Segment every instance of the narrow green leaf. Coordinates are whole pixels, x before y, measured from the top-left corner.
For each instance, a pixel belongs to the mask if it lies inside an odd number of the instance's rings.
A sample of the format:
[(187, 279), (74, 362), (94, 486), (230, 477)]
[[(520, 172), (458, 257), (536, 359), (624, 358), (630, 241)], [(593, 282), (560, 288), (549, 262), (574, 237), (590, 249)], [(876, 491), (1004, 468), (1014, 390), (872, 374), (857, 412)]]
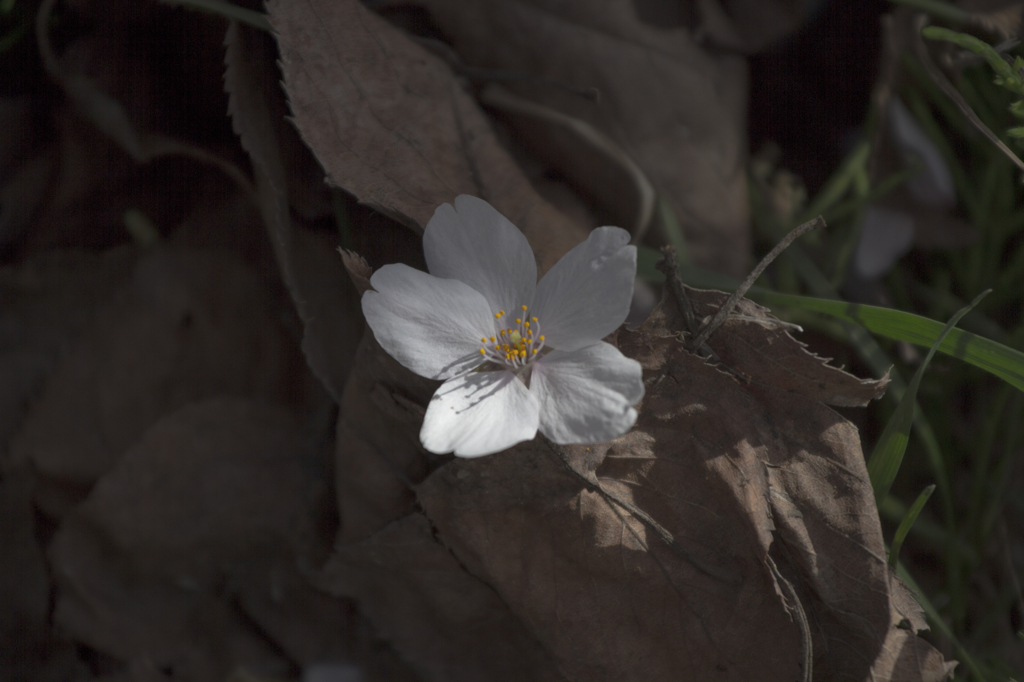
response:
[(877, 502), (881, 502), (888, 493), (902, 462), (908, 440), (916, 406), (916, 394), (924, 373), (942, 342), (960, 319), (979, 303), (991, 291), (989, 290), (979, 295), (967, 306), (958, 311), (945, 325), (923, 361), (916, 371), (896, 409), (883, 431), (868, 461), (868, 471)]
[[(965, 565), (976, 565), (980, 560), (977, 552), (963, 536), (953, 533), (942, 524), (919, 516), (910, 531), (916, 538), (920, 544), (917, 546), (925, 546), (937, 551), (953, 551)], [(899, 500), (889, 494), (878, 507), (879, 515), (883, 518), (893, 523), (900, 524), (908, 514), (909, 508)]]
[[(861, 324), (871, 332), (897, 340), (905, 341), (923, 346), (930, 346), (941, 335), (943, 327), (940, 323), (918, 315), (888, 308), (776, 293), (765, 289), (752, 288), (748, 295), (751, 299), (770, 305), (790, 306), (822, 313)], [(938, 351), (969, 363), (998, 377), (1024, 392), (1024, 353), (986, 338), (957, 329), (952, 329), (938, 347)]]
[(822, 214), (828, 224), (831, 225), (849, 217), (866, 205), (880, 200), (908, 180), (919, 174), (924, 167), (915, 160), (910, 166), (894, 173), (879, 182), (872, 188), (866, 197), (854, 197), (834, 206)]
[[(789, 307), (825, 314), (857, 324), (878, 335), (923, 346), (930, 347), (941, 334), (943, 327), (941, 323), (919, 315), (893, 309), (826, 299), (786, 294), (755, 286), (748, 291), (747, 297), (763, 305)], [(1024, 353), (984, 337), (953, 328), (939, 346), (938, 351), (959, 359), (991, 373), (1024, 393)], [(733, 291), (740, 283), (726, 276), (691, 267), (682, 272), (684, 279), (689, 285)], [(1021, 249), (1021, 268), (1024, 272), (1024, 248)]]
[(908, 512), (904, 517), (897, 529), (890, 547), (889, 562), (890, 566), (895, 569), (897, 565), (898, 556), (904, 540), (916, 521), (919, 514), (936, 488), (936, 484), (931, 484), (924, 489), (919, 495)]
[(864, 172), (870, 153), (870, 143), (867, 139), (857, 144), (822, 188), (794, 223), (799, 224), (825, 213), (838, 204), (844, 197), (859, 175)]
[(946, 28), (934, 26), (929, 26), (922, 29), (922, 35), (932, 40), (941, 40), (950, 42), (969, 50), (984, 58), (1003, 81), (1002, 85), (1021, 95), (1021, 78), (998, 52), (989, 44), (969, 34), (953, 31)]

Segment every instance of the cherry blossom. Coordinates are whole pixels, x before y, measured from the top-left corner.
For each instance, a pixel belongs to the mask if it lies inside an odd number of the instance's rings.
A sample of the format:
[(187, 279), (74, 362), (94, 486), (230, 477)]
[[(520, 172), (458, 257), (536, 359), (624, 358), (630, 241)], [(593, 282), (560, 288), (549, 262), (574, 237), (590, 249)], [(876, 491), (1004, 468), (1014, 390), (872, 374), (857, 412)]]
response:
[(556, 444), (595, 443), (610, 440), (628, 431), (638, 418), (635, 406), (644, 394), (640, 365), (601, 340), (621, 325), (629, 310), (636, 267), (636, 248), (628, 245), (629, 233), (617, 227), (599, 227), (561, 259), (539, 282), (533, 253), (523, 233), (484, 200), (462, 194), (451, 204), (440, 205), (424, 231), (424, 250), (429, 274), (402, 264), (387, 265), (374, 272), (362, 301), (363, 312), (379, 344), (405, 367), (422, 376), (443, 381), (428, 406), (420, 436), (423, 446), (432, 453), (474, 457), (492, 454), (535, 437), (538, 430)]

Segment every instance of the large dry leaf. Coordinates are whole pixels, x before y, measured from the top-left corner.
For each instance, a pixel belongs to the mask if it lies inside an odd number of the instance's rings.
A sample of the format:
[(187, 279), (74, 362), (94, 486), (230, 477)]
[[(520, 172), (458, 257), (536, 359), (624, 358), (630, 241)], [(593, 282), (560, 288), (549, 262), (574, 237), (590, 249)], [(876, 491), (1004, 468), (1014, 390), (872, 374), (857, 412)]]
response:
[(538, 196), (509, 155), (499, 145), (484, 115), (439, 58), (422, 48), (355, 0), (302, 0), (298, 2), (271, 2), (267, 8), (278, 37), (287, 92), (295, 124), (334, 184), (351, 192), (362, 202), (421, 231), (437, 207), (463, 193), (483, 197), (523, 230), (535, 251), (541, 271), (547, 270), (560, 256), (586, 235)]
[(431, 680), (442, 682), (472, 682), (477, 680), (554, 682), (564, 679), (556, 670), (553, 660), (486, 584), (466, 572), (447, 549), (435, 541), (428, 520), (416, 512), (392, 524), (362, 542), (339, 547), (319, 581), (322, 587), (336, 594), (357, 597), (360, 607), (373, 621), (379, 632)]
[(339, 657), (348, 652), (351, 634), (344, 629), (351, 607), (307, 587), (298, 574), (299, 561), (316, 562), (326, 549), (318, 521), (324, 511), (326, 484), (316, 463), (311, 460), (311, 446), (287, 411), (256, 402), (222, 398), (189, 405), (157, 422), (109, 473), (100, 479), (86, 500), (65, 520), (49, 551), (58, 587), (54, 618), (56, 625), (95, 648), (126, 663), (148, 657), (158, 668), (171, 670), (173, 679), (223, 679), (239, 665), (261, 675), (283, 675), (294, 664)]
[[(35, 639), (43, 639), (49, 605), (49, 577), (42, 550), (35, 536), (35, 523), (32, 505), (33, 480), (26, 469), (14, 475), (7, 474), (0, 479), (0, 546), (3, 550), (0, 554), (0, 652), (12, 652), (17, 645), (26, 646)], [(0, 666), (5, 655), (0, 653)]]
[[(805, 674), (817, 680), (941, 680), (949, 669), (938, 654), (912, 632), (896, 628), (881, 532), (856, 428), (820, 402), (823, 396), (839, 397), (842, 405), (879, 395), (886, 384), (821, 374), (820, 361), (787, 336), (764, 332), (760, 345), (726, 327), (709, 342), (745, 381), (709, 365), (682, 348), (663, 306), (641, 329), (618, 334), (620, 349), (643, 364), (647, 389), (635, 430), (607, 445), (559, 448), (538, 440), (493, 457), (450, 462), (417, 486), (417, 499), (443, 541), (471, 574), (490, 584), (551, 653), (568, 679), (609, 680), (801, 679)], [(720, 294), (691, 292), (700, 312), (722, 299)], [(780, 360), (787, 374), (772, 369), (772, 360)]]
[(49, 571), (44, 558), (33, 501), (37, 485), (26, 458), (8, 456), (8, 442), (25, 418), (25, 414), (70, 344), (89, 326), (98, 305), (129, 275), (136, 255), (130, 248), (99, 254), (83, 252), (53, 252), (34, 257), (21, 264), (0, 269), (0, 548), (0, 664), (0, 678), (7, 680), (78, 679), (87, 673), (69, 641), (60, 641), (48, 623), (51, 589)]
[(286, 107), (279, 83), (280, 77), (274, 58), (274, 47), (270, 36), (232, 22), (226, 34), (225, 88), (229, 95), (229, 111), (235, 131), (252, 159), (260, 211), (274, 246), (279, 266), (305, 328), (302, 347), (311, 369), (339, 402), (363, 326), (358, 299), (331, 244), (295, 223), (290, 216), (288, 199), (302, 187), (289, 167), (315, 165), (315, 161), (302, 159), (310, 154), (296, 138), (295, 130), (285, 122)]
[(130, 275), (135, 256), (133, 249), (119, 249), (100, 254), (81, 252), (51, 252), (31, 259), (20, 265), (0, 268), (0, 378), (0, 466), (2, 470), (21, 466), (22, 462), (9, 462), (6, 454), (9, 441), (21, 424), (31, 403), (57, 365), (62, 354), (78, 335), (87, 329), (97, 308), (108, 295)]
[(362, 540), (410, 512), (415, 502), (411, 487), (422, 480), (438, 462), (449, 458), (428, 454), (420, 444), (418, 435), (426, 404), (439, 383), (418, 377), (400, 365), (381, 348), (371, 333), (366, 333), (356, 354), (354, 369), (342, 396), (336, 434), (335, 481), (340, 517), (339, 542), (350, 543)]
[[(746, 64), (742, 55), (701, 46), (695, 26), (654, 24), (643, 21), (634, 2), (623, 0), (602, 3), (598, 12), (588, 0), (543, 0), (464, 2), (453, 0), (419, 0), (467, 65), (526, 75), (526, 81), (514, 83), (515, 92), (537, 104), (588, 123), (620, 145), (674, 209), (685, 232), (690, 254), (699, 265), (740, 276), (746, 273), (751, 247), (745, 174), (746, 148)], [(534, 122), (513, 116), (512, 126), (530, 124), (524, 131), (523, 143), (556, 168), (565, 168), (566, 160), (551, 157), (559, 151), (558, 138), (565, 135), (552, 129), (549, 139), (538, 137)], [(578, 87), (596, 87), (602, 96), (598, 104), (560, 88), (537, 83), (542, 79)], [(723, 14), (720, 9), (700, 13), (707, 21)], [(622, 192), (622, 187), (607, 186), (606, 193)], [(700, 3), (710, 10), (718, 3)]]
[(130, 277), (97, 312), (90, 328), (64, 357), (12, 443), (12, 457), (31, 458), (39, 471), (50, 477), (88, 484), (110, 468), (150, 425), (167, 412), (196, 399), (221, 394), (250, 395), (291, 403), (302, 400), (302, 387), (294, 385), (302, 362), (282, 325), (275, 302), (254, 272), (229, 252), (205, 252), (158, 248), (141, 255)]
[[(709, 19), (713, 16), (719, 21), (707, 21), (708, 30), (715, 40), (711, 43), (727, 44), (749, 54), (761, 50), (773, 42), (782, 38), (796, 29), (808, 8), (807, 4), (798, 0), (721, 0), (721, 15), (716, 9), (715, 4), (704, 1), (703, 6)], [(735, 43), (731, 42), (729, 29), (733, 29), (739, 40)]]

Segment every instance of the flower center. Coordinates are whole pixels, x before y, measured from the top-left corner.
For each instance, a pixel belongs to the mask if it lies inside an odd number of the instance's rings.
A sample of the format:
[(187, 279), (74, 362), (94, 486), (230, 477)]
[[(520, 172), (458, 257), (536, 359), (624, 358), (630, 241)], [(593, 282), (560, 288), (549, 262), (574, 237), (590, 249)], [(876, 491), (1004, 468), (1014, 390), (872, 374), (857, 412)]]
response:
[(528, 317), (528, 306), (521, 305), (521, 317), (514, 318), (514, 326), (504, 310), (494, 315), (498, 325), (510, 325), (498, 330), (495, 336), (481, 339), (482, 346), (479, 351), (482, 356), (494, 363), (505, 366), (513, 370), (519, 370), (528, 366), (537, 358), (540, 350), (544, 347), (545, 337), (541, 333), (537, 317)]

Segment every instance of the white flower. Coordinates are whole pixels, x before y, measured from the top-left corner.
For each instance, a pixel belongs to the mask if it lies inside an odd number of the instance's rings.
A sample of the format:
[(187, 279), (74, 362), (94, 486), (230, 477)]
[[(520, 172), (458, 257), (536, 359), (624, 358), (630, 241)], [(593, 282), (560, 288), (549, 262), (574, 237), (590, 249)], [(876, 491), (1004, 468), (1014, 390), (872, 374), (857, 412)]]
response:
[(401, 264), (387, 265), (376, 271), (362, 300), (363, 312), (379, 344), (405, 367), (422, 376), (444, 381), (428, 406), (420, 436), (425, 449), (470, 458), (495, 453), (535, 437), (538, 429), (556, 444), (603, 442), (629, 431), (638, 416), (633, 407), (644, 395), (640, 364), (600, 340), (619, 327), (629, 311), (636, 268), (636, 252), (626, 231), (615, 227), (599, 227), (560, 260), (538, 283), (534, 255), (522, 232), (486, 202), (473, 196), (459, 195), (454, 206), (442, 204), (427, 225), (423, 238), (428, 274)]

